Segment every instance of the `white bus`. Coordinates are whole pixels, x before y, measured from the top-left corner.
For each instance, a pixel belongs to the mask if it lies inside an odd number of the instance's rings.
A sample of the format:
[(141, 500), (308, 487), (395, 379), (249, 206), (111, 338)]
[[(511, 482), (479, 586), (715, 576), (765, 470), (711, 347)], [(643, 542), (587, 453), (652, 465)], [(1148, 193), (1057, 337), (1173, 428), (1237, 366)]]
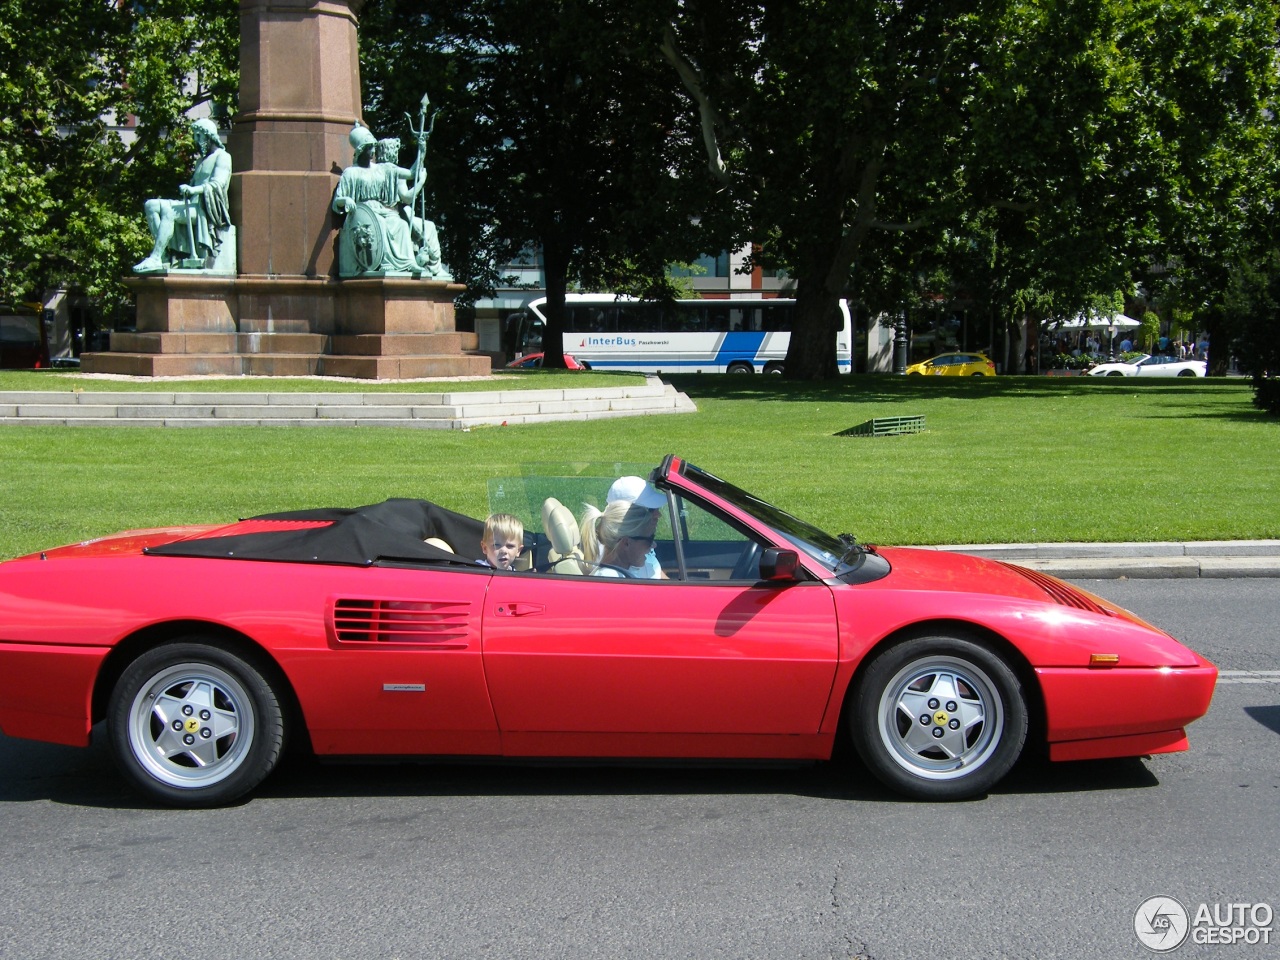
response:
[[(677, 373), (683, 372), (782, 373), (789, 344), (795, 300), (779, 298), (688, 299), (664, 303), (606, 294), (567, 294), (563, 351), (592, 369)], [(531, 301), (520, 316), (515, 349), (526, 355), (542, 351), (546, 297)], [(853, 330), (848, 302), (840, 300), (840, 327), (835, 333), (839, 372), (851, 373)]]

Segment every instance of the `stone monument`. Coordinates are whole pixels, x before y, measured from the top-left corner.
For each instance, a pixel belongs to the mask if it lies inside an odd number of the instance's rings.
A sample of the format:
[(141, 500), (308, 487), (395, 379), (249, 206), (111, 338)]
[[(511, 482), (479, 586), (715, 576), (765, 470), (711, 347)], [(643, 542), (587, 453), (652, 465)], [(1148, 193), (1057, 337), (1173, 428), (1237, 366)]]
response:
[[(218, 269), (218, 256), (192, 267), (168, 239), (158, 266), (126, 280), (137, 298), (137, 333), (113, 333), (110, 352), (82, 356), (85, 371), (160, 376), (209, 374), (320, 375), (381, 379), (488, 374), (492, 359), (476, 352), (476, 335), (456, 332), (452, 300), (466, 288), (451, 281), (440, 265), (433, 226), (428, 241), (425, 216), (403, 215), (413, 246), (414, 269), (339, 271), (336, 259), (340, 221), (332, 205), (350, 149), (348, 136), (362, 115), (356, 20), (365, 0), (241, 0), (241, 71), (239, 105), (228, 140), (231, 168), (228, 201), (236, 254), (230, 274)], [(188, 210), (180, 222), (175, 200), (173, 235), (198, 226)], [(410, 192), (425, 171), (420, 167), (404, 188)]]

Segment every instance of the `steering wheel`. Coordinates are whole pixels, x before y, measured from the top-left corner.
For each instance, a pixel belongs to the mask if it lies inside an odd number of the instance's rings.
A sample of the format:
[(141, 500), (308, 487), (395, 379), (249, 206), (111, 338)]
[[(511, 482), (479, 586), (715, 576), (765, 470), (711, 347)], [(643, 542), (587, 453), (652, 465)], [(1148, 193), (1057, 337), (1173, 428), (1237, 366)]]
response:
[(760, 544), (754, 540), (750, 540), (735, 564), (730, 574), (730, 580), (759, 580), (759, 566), (761, 550)]

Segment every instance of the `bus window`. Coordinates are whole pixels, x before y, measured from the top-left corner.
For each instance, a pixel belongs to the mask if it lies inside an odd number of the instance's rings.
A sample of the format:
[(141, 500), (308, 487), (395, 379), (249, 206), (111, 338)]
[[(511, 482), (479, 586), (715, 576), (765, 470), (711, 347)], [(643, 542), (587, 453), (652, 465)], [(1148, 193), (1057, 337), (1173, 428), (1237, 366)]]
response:
[(626, 304), (617, 308), (618, 318), (618, 328), (627, 332), (644, 333), (660, 332), (659, 315), (657, 309), (658, 304)]
[(759, 307), (730, 307), (729, 312), (729, 331), (761, 332), (761, 311)]
[(726, 332), (730, 329), (729, 309), (727, 305), (710, 303), (705, 308), (705, 332), (721, 333)]
[(712, 309), (700, 306), (688, 307), (681, 306), (668, 306), (664, 311), (664, 321), (663, 328), (664, 332), (681, 333), (701, 333), (717, 331), (715, 321), (711, 319)]
[(784, 309), (777, 305), (767, 305), (761, 308), (763, 316), (761, 329), (766, 332), (782, 332), (791, 330), (790, 315), (790, 308)]

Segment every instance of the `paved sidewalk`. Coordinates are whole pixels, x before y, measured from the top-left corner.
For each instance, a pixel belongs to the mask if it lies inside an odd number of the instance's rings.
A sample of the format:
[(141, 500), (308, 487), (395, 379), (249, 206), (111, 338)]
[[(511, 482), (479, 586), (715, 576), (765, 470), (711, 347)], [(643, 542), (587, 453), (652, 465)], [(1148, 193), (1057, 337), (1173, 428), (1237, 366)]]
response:
[(1069, 579), (1132, 579), (1280, 577), (1280, 539), (1231, 541), (1007, 544), (970, 545), (949, 545), (926, 548), (948, 550), (1007, 561)]

